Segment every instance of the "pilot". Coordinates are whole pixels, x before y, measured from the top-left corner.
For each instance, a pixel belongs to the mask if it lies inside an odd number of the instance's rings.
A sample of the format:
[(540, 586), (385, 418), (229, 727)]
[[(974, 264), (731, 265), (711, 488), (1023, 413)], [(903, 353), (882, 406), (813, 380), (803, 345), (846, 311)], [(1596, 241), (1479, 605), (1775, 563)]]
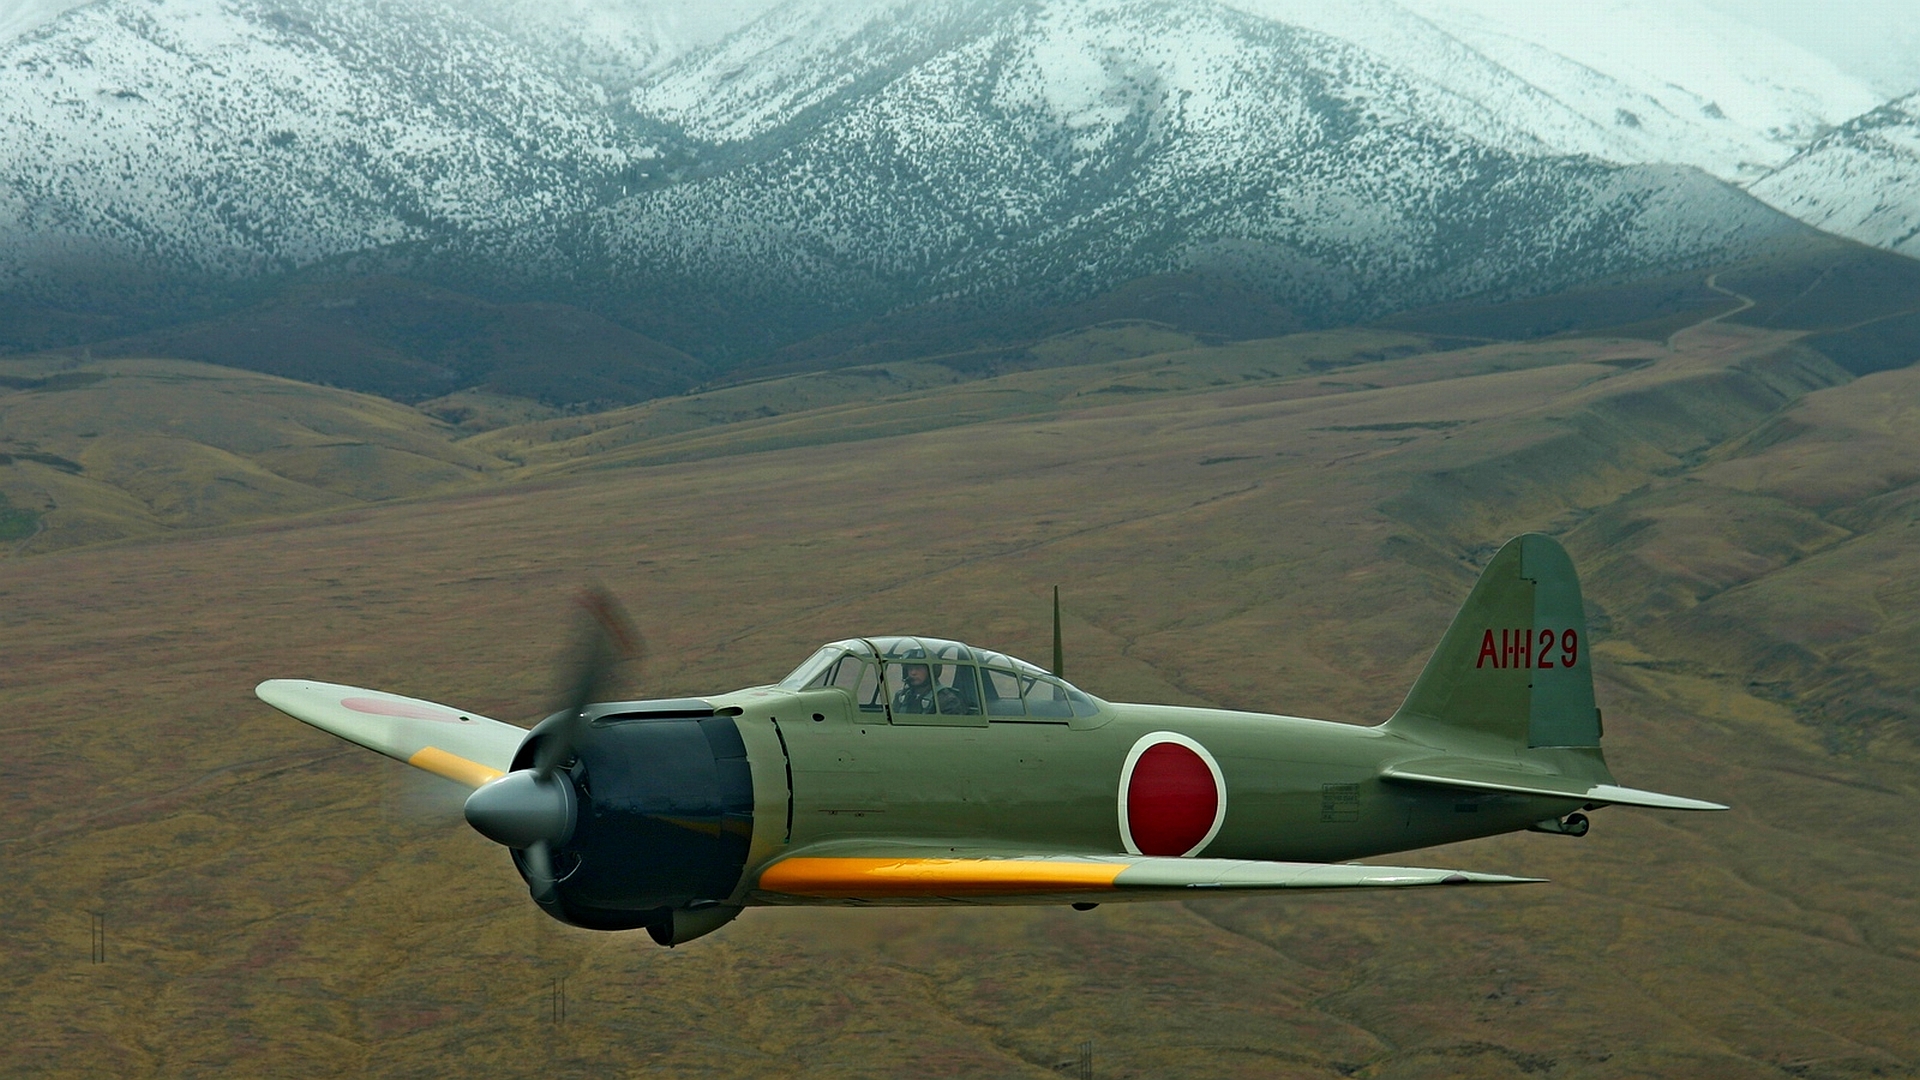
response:
[(892, 712), (906, 714), (933, 714), (937, 712), (956, 715), (962, 711), (962, 702), (959, 694), (950, 687), (941, 687), (935, 683), (932, 671), (927, 663), (907, 663), (902, 666), (903, 684), (892, 699)]

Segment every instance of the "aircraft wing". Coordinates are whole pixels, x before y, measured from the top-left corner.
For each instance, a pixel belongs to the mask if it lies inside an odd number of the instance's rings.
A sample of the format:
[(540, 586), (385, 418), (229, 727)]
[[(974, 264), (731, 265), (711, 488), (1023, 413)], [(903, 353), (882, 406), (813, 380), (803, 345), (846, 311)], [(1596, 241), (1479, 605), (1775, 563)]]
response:
[(346, 740), (452, 780), (475, 788), (508, 772), (515, 752), (527, 733), (525, 729), (445, 705), (362, 688), (303, 680), (280, 679), (263, 682), (256, 687), (256, 695), (263, 701), (297, 719)]
[(1016, 855), (973, 857), (951, 854), (911, 854), (897, 850), (884, 854), (857, 855), (837, 846), (832, 855), (795, 854), (773, 862), (760, 872), (756, 894), (765, 903), (860, 901), (877, 903), (956, 902), (1003, 904), (1144, 900), (1222, 891), (1392, 887), (1475, 884), (1520, 884), (1544, 880), (1442, 869), (1121, 855), (1102, 856)]
[(1663, 809), (1712, 811), (1730, 809), (1726, 805), (1690, 798), (1605, 784), (1555, 774), (1526, 772), (1479, 760), (1441, 757), (1387, 766), (1380, 775), (1391, 780), (1464, 789), (1578, 799), (1586, 802)]

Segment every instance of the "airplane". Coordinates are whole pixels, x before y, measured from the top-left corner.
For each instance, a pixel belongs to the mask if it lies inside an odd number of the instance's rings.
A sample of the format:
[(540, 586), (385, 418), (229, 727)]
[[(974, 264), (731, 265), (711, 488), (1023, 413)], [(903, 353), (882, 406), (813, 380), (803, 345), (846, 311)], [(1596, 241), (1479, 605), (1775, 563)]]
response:
[(644, 928), (662, 946), (694, 940), (757, 905), (1069, 904), (1083, 911), (1100, 903), (1303, 889), (1519, 884), (1543, 880), (1467, 871), (1358, 864), (1355, 859), (1521, 830), (1580, 837), (1602, 805), (1710, 811), (1726, 805), (1618, 786), (1604, 761), (1584, 606), (1571, 558), (1551, 536), (1524, 533), (1494, 555), (1400, 707), (1376, 727), (1226, 710), (1102, 701), (1061, 678), (1056, 594), (1054, 671), (953, 640), (905, 635), (848, 638), (822, 647), (779, 682), (701, 698), (598, 702), (615, 662), (636, 650), (632, 629), (605, 593), (588, 594), (589, 624), (567, 704), (528, 730), (434, 702), (341, 685), (277, 678), (256, 688), (265, 703), (334, 735), (469, 787), (464, 817), (482, 835), (507, 847), (537, 906), (565, 924), (607, 931)]

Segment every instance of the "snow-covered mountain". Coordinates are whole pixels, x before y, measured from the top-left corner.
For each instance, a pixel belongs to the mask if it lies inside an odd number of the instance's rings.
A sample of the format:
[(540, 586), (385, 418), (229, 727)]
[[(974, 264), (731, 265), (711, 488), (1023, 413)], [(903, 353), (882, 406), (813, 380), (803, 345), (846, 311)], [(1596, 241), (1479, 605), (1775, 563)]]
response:
[(1920, 93), (1914, 93), (1879, 107), (1826, 134), (1776, 172), (1753, 185), (1753, 192), (1760, 198), (1821, 229), (1920, 258)]
[[(60, 0), (35, 0), (38, 22), (0, 49), (0, 291), (51, 303), (100, 302), (102, 274), (120, 283), (242, 280), (349, 257), (433, 279), (591, 302), (689, 348), (748, 349), (839, 321), (938, 298), (992, 304), (1065, 302), (1149, 273), (1211, 268), (1257, 284), (1315, 323), (1474, 294), (1544, 290), (1607, 275), (1722, 258), (1794, 229), (1791, 222), (1682, 162), (1728, 177), (1773, 162), (1852, 101), (1845, 78), (1773, 57), (1798, 75), (1770, 81), (1742, 73), (1764, 46), (1730, 35), (1711, 77), (1669, 87), (1642, 49), (1533, 41), (1527, 21), (1490, 22), (1503, 0), (1360, 0), (1323, 11), (1295, 0), (794, 0), (705, 45), (765, 0), (746, 0), (692, 23), (638, 4), (588, 5), (576, 0), (100, 0), (59, 12)], [(1707, 16), (1678, 0), (1657, 34), (1696, 29)], [(1645, 12), (1644, 0), (1610, 0), (1603, 13)]]
[(1373, 51), (1390, 64), (1495, 111), (1556, 152), (1589, 154), (1612, 162), (1690, 164), (1729, 181), (1751, 180), (1783, 162), (1819, 133), (1881, 102), (1874, 90), (1825, 59), (1692, 0), (1585, 0), (1577, 4), (1544, 4), (1529, 0), (1348, 0), (1333, 4), (1301, 0), (1229, 0), (1237, 7), (1288, 23), (1317, 29)]
[(571, 66), (572, 70), (616, 91), (623, 90), (692, 51), (711, 45), (752, 21), (769, 7), (772, 0), (700, 0), (696, 3), (663, 3), (659, 0), (454, 0), (454, 8)]
[(107, 0), (70, 11), (0, 51), (0, 287), (17, 286), (22, 275), (135, 262), (154, 272), (216, 277), (289, 269), (333, 256), (409, 242), (507, 244), (532, 227), (583, 212), (599, 202), (602, 185), (649, 154), (647, 146), (613, 121), (599, 86), (555, 73), (545, 59), (469, 17), (421, 5), (369, 2), (253, 3), (224, 0)]
[[(1793, 43), (1766, 33), (1695, 0), (1596, 0), (1576, 5), (1545, 5), (1526, 0), (1224, 0), (1225, 5), (1270, 21), (1311, 29), (1370, 51), (1387, 65), (1448, 92), (1454, 112), (1499, 117), (1492, 128), (1507, 150), (1589, 155), (1621, 164), (1686, 164), (1732, 181), (1751, 180), (1784, 162), (1818, 134), (1883, 101), (1865, 82)], [(733, 39), (707, 64), (710, 77), (680, 86), (710, 95), (696, 102), (649, 95), (654, 104), (726, 116), (727, 130), (708, 130), (710, 137), (737, 136), (778, 117), (735, 108), (757, 86), (793, 81), (784, 68), (820, 64), (844, 75), (873, 58), (836, 50), (880, 22), (896, 22), (910, 5), (892, 0), (843, 0), (839, 3), (792, 4)], [(1455, 115), (1447, 122), (1475, 124), (1474, 115)]]
[(789, 280), (816, 282), (820, 296), (867, 304), (908, 302), (902, 283), (924, 295), (1016, 295), (1066, 300), (1118, 279), (1209, 264), (1269, 282), (1314, 320), (1368, 316), (1389, 308), (1493, 290), (1536, 289), (1725, 250), (1785, 229), (1784, 220), (1731, 189), (1674, 167), (1620, 167), (1548, 153), (1489, 110), (1399, 71), (1343, 41), (1206, 3), (1082, 2), (949, 4), (929, 18), (896, 1), (851, 14), (839, 5), (793, 6), (634, 91), (635, 110), (674, 121), (691, 137), (752, 159), (709, 179), (636, 193), (597, 216), (618, 266), (710, 288), (741, 283), (772, 303)]

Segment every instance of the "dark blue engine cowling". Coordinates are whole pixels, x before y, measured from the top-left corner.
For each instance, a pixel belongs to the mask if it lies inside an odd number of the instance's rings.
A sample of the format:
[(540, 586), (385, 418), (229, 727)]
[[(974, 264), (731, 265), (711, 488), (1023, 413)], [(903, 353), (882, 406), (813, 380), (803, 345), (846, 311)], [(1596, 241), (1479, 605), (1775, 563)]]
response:
[[(584, 928), (617, 930), (670, 925), (672, 910), (726, 899), (738, 884), (748, 854), (754, 805), (752, 779), (744, 745), (732, 715), (719, 715), (704, 701), (630, 702), (591, 706), (585, 733), (574, 742), (575, 759), (567, 768), (579, 804), (574, 834), (553, 853), (561, 920)], [(532, 764), (534, 738), (518, 749), (512, 766), (518, 770)], [(515, 865), (527, 876), (517, 852)]]

